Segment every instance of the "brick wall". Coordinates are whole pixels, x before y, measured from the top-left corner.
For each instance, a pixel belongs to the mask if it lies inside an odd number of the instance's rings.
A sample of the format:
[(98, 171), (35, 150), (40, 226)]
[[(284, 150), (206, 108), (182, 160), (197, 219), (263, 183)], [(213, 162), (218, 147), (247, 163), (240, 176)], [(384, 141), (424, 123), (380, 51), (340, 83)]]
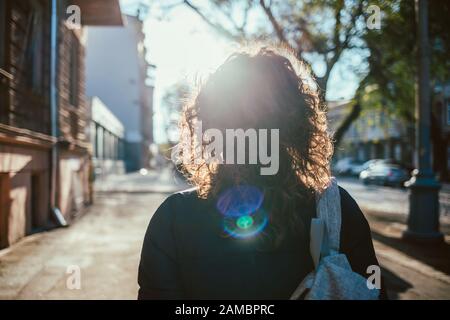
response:
[(88, 123), (87, 117), (88, 113), (85, 92), (85, 49), (81, 41), (83, 34), (83, 30), (70, 30), (62, 21), (60, 25), (59, 50), (59, 76), (58, 80), (59, 86), (59, 104), (60, 112), (59, 116), (60, 124), (60, 136), (66, 141), (82, 147), (87, 147), (86, 127)]

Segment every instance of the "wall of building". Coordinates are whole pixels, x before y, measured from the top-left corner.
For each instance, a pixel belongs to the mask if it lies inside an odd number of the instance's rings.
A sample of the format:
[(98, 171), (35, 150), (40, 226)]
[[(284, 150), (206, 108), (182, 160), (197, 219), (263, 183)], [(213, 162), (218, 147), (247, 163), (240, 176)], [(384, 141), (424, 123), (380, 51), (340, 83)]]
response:
[[(8, 77), (0, 76), (0, 123), (13, 127), (22, 128), (49, 135), (50, 131), (50, 108), (48, 96), (49, 90), (49, 51), (50, 45), (48, 36), (50, 27), (50, 1), (46, 0), (40, 1), (24, 1), (2, 0), (4, 19), (0, 24), (4, 24), (1, 29), (4, 34), (0, 34), (0, 40), (3, 44), (0, 48), (3, 48), (1, 68), (12, 76)], [(26, 27), (30, 20), (29, 11), (37, 13), (33, 16), (33, 28)]]
[[(1, 58), (0, 67), (4, 72), (0, 78), (0, 217), (0, 248), (6, 247), (16, 242), (24, 236), (47, 226), (49, 219), (50, 195), (50, 151), (53, 141), (50, 135), (49, 74), (49, 57), (50, 1), (23, 1), (3, 0), (1, 6), (2, 13), (0, 23)], [(31, 27), (26, 27), (31, 22)], [(30, 12), (34, 13), (31, 17)]]
[[(338, 149), (335, 152), (335, 159), (339, 159), (345, 157), (351, 157), (360, 161), (366, 161), (372, 159), (394, 159), (409, 165), (413, 164), (413, 147), (414, 145), (412, 132), (413, 128), (409, 127), (397, 118), (388, 114), (382, 110), (363, 110), (360, 116), (352, 124), (345, 134)], [(350, 102), (343, 102), (339, 103), (331, 103), (328, 112), (328, 118), (330, 125), (330, 130), (333, 134), (351, 110), (351, 106)]]
[(24, 236), (47, 226), (49, 218), (49, 210), (50, 202), (49, 185), (50, 170), (49, 166), (50, 160), (50, 154), (49, 150), (13, 145), (2, 143), (0, 146), (0, 176), (1, 192), (2, 196), (1, 200), (0, 221), (0, 248), (8, 246), (16, 242)]
[[(60, 208), (66, 219), (70, 221), (91, 200), (90, 176), (91, 168), (91, 148), (87, 133), (90, 123), (87, 117), (87, 111), (85, 87), (85, 45), (83, 29), (70, 30), (65, 21), (66, 9), (72, 0), (58, 0), (59, 16), (57, 69), (58, 136), (53, 136), (50, 113), (50, 52), (51, 0), (45, 0), (1, 0), (0, 6), (0, 119), (0, 248), (8, 246), (28, 234), (46, 227), (51, 223), (50, 215), (53, 203), (51, 195), (51, 165), (56, 166), (56, 201), (55, 206)], [(122, 20), (118, 1), (83, 1), (83, 15), (92, 23), (121, 24)], [(51, 148), (57, 149), (58, 161), (51, 163)], [(95, 11), (101, 11), (101, 20), (96, 18), (100, 13)]]
[(58, 198), (59, 208), (66, 219), (70, 222), (73, 218), (82, 213), (85, 206), (90, 203), (89, 186), (89, 164), (90, 160), (88, 156), (76, 155), (71, 152), (63, 152), (60, 153), (59, 168), (59, 178), (60, 184)]
[(89, 177), (91, 148), (87, 133), (89, 125), (88, 110), (85, 88), (85, 54), (84, 29), (70, 30), (65, 22), (61, 20), (59, 36), (59, 72), (58, 76), (59, 90), (59, 129), (60, 133), (59, 152), (59, 170), (58, 205), (64, 217), (69, 221), (82, 211), (85, 205), (89, 204)]

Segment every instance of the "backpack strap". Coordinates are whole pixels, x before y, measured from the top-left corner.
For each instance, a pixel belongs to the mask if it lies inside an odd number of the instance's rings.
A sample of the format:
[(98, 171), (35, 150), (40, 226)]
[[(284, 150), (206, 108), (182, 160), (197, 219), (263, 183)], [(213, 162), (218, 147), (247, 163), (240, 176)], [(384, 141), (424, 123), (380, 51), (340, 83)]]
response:
[[(310, 236), (310, 253), (316, 270), (318, 269), (321, 258), (331, 254), (335, 254), (339, 252), (340, 242), (341, 214), (341, 210), (340, 191), (336, 180), (333, 176), (328, 187), (321, 194), (316, 196), (316, 218), (311, 219)], [(289, 299), (296, 300), (304, 296), (314, 283), (314, 273), (312, 272), (305, 277)]]
[(340, 242), (341, 216), (341, 201), (339, 188), (336, 179), (332, 177), (329, 185), (321, 194), (316, 197), (316, 206), (317, 218), (324, 222), (326, 232), (322, 243), (321, 250), (323, 255), (324, 251), (327, 253), (335, 253), (339, 252)]

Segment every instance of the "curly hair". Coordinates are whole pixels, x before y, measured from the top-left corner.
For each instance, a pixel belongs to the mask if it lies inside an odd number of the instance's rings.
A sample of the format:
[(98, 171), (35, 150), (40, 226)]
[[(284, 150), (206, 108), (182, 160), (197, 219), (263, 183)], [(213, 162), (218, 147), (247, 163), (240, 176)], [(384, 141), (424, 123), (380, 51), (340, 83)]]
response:
[[(299, 212), (299, 205), (307, 201), (313, 201), (314, 195), (324, 190), (330, 181), (330, 161), (333, 150), (332, 143), (327, 130), (327, 121), (324, 107), (319, 98), (318, 87), (304, 63), (297, 59), (293, 51), (288, 48), (273, 46), (251, 46), (234, 53), (215, 71), (184, 106), (179, 124), (180, 130), (180, 139), (178, 148), (183, 154), (182, 168), (188, 180), (197, 187), (198, 196), (205, 199), (213, 198), (226, 187), (246, 184), (257, 186), (264, 192), (264, 204), (270, 214), (270, 224), (278, 234), (283, 234), (287, 226), (297, 226), (306, 222)], [(206, 162), (195, 158), (195, 149), (203, 152), (211, 141), (204, 141), (204, 137), (196, 137), (195, 126), (200, 120), (204, 129), (213, 128), (221, 130), (233, 128), (246, 129), (250, 128), (279, 129), (279, 172), (271, 176), (260, 175), (259, 171), (260, 165), (231, 165)]]

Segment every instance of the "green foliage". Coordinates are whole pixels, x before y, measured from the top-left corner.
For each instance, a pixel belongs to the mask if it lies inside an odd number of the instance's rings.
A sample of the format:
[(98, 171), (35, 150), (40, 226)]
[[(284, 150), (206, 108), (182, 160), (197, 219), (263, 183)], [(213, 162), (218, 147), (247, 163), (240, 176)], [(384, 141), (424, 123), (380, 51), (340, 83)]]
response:
[[(397, 116), (407, 121), (413, 121), (414, 117), (415, 93), (415, 88), (417, 69), (417, 39), (414, 1), (405, 1), (396, 0), (392, 1), (374, 1), (374, 4), (379, 5), (383, 14), (381, 30), (370, 30), (363, 37), (365, 44), (370, 52), (368, 59), (369, 67), (369, 72), (359, 89), (364, 91), (365, 87), (376, 85), (377, 89), (370, 92), (371, 98), (363, 102), (364, 108), (368, 108), (382, 104), (389, 113)], [(429, 1), (429, 30), (431, 57), (431, 73), (432, 85), (448, 82), (450, 78), (450, 61), (449, 57), (450, 47), (449, 37), (450, 31), (447, 21), (450, 11), (450, 1)]]

